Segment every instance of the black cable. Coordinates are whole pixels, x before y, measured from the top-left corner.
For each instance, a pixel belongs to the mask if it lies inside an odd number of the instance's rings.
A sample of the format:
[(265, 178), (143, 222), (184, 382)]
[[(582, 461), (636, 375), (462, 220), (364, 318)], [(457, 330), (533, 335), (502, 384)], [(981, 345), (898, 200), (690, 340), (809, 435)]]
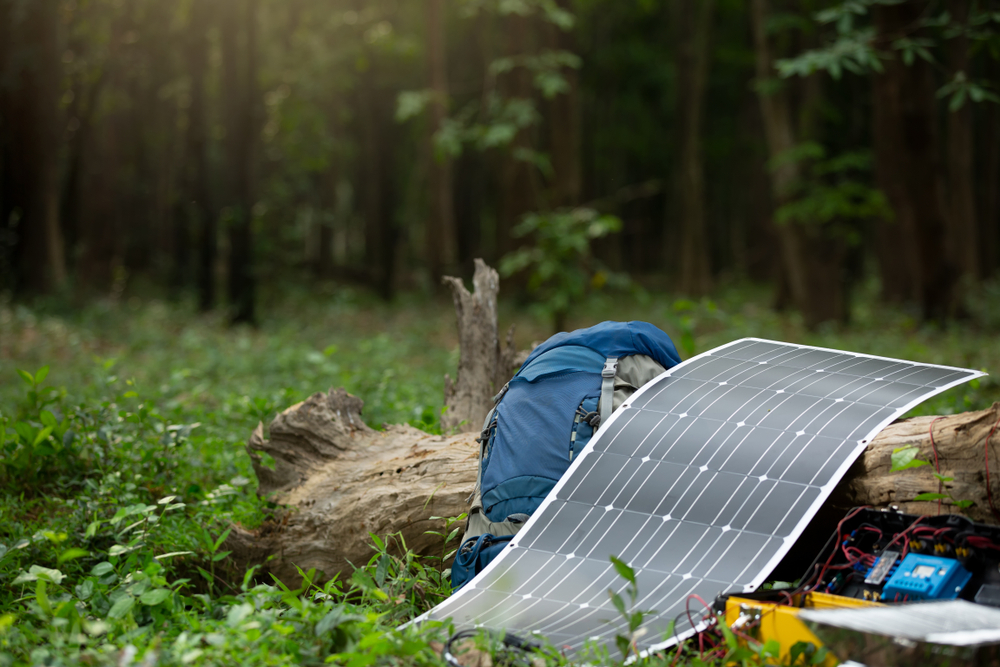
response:
[[(527, 653), (532, 653), (541, 651), (543, 647), (540, 643), (527, 639), (511, 633), (492, 633), (493, 637), (501, 642), (505, 648), (518, 650)], [(447, 663), (453, 667), (462, 667), (451, 650), (454, 643), (463, 639), (479, 636), (481, 634), (490, 635), (491, 633), (484, 629), (471, 629), (460, 631), (451, 636), (446, 643), (442, 656)], [(505, 656), (497, 656), (496, 664), (509, 664)], [(514, 662), (515, 658), (509, 661)]]

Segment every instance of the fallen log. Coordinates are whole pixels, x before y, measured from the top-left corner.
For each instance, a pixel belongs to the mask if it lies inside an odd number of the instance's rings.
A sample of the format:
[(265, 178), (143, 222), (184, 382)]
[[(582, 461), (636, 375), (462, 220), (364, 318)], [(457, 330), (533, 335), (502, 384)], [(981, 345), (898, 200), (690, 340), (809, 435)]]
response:
[[(256, 563), (288, 585), (298, 585), (298, 568), (319, 570), (326, 577), (346, 575), (373, 555), (369, 533), (381, 536), (400, 533), (411, 550), (422, 555), (442, 555), (441, 538), (426, 532), (442, 530), (443, 518), (465, 513), (476, 479), (478, 447), (475, 439), (496, 386), (513, 371), (514, 357), (510, 333), (506, 350), (501, 353), (496, 332), (496, 273), (478, 261), (473, 295), (456, 279), (450, 281), (459, 318), (461, 358), (457, 383), (446, 382), (451, 429), (472, 431), (449, 436), (431, 435), (405, 424), (374, 431), (362, 419), (363, 402), (340, 388), (317, 394), (279, 414), (271, 423), (266, 436), (260, 423), (246, 444), (259, 482), (258, 493), (280, 505), (276, 516), (255, 531), (234, 526), (225, 544), (237, 571)], [(1000, 508), (1000, 434), (988, 439), (1000, 418), (1000, 402), (985, 410), (941, 417), (919, 417), (891, 424), (875, 437), (829, 498), (820, 514), (839, 518), (849, 507), (868, 505), (916, 514), (938, 514), (939, 503), (914, 501), (919, 494), (939, 492), (935, 471), (954, 479), (943, 488), (951, 497), (941, 502), (940, 511), (962, 513), (979, 522), (995, 523), (989, 495)], [(919, 457), (938, 464), (892, 472), (892, 450), (911, 445), (919, 447)], [(830, 530), (819, 526), (798, 541), (825, 540)], [(801, 545), (811, 559), (819, 545)], [(986, 456), (994, 467), (987, 481)], [(959, 500), (972, 501), (968, 507), (957, 507)]]
[[(285, 507), (279, 520), (253, 532), (235, 527), (226, 544), (240, 565), (266, 562), (267, 570), (289, 585), (299, 579), (295, 567), (316, 569), (328, 576), (351, 573), (352, 566), (366, 563), (372, 554), (369, 532), (380, 536), (400, 532), (411, 549), (423, 555), (441, 555), (441, 539), (425, 531), (442, 529), (443, 521), (431, 517), (452, 517), (466, 511), (475, 480), (478, 447), (473, 434), (446, 436), (430, 435), (412, 427), (395, 425), (382, 432), (371, 430), (361, 419), (362, 401), (339, 389), (317, 394), (279, 414), (271, 424), (268, 439), (259, 425), (247, 444), (260, 484), (258, 492)], [(840, 510), (859, 505), (897, 508), (905, 513), (937, 515), (939, 503), (912, 501), (918, 494), (939, 491), (933, 465), (890, 473), (892, 450), (906, 445), (918, 446), (920, 457), (932, 461), (935, 447), (941, 473), (954, 478), (947, 490), (955, 500), (972, 500), (972, 504), (961, 511), (949, 499), (942, 503), (942, 513), (962, 513), (976, 521), (994, 523), (987, 497), (984, 462), (986, 437), (1000, 417), (1000, 402), (988, 409), (943, 417), (919, 417), (890, 424), (871, 443), (826, 503)], [(992, 468), (989, 486), (996, 503), (1000, 498), (1000, 445), (991, 439), (989, 453)], [(263, 465), (261, 453), (266, 452), (276, 462), (273, 471)], [(929, 438), (931, 421), (934, 425), (934, 446)]]

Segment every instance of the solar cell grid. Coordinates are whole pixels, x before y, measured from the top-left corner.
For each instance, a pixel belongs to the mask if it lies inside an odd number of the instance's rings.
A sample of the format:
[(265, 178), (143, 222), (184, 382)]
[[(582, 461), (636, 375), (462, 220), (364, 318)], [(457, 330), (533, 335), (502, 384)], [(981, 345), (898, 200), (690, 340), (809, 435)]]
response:
[[(509, 547), (478, 578), (422, 618), (451, 618), (460, 626), (479, 625), (522, 633), (539, 632), (557, 644), (579, 650), (587, 640), (610, 644), (623, 625), (608, 597), (608, 589), (621, 592), (625, 587), (608, 560), (615, 554), (636, 569), (639, 592), (637, 608), (659, 611), (647, 619), (638, 645), (645, 651), (665, 646), (693, 631), (685, 610), (693, 594), (709, 600), (725, 590), (757, 588), (788, 549), (871, 437), (910, 407), (932, 395), (983, 373), (747, 338), (683, 362), (641, 389), (602, 428)], [(673, 638), (663, 636), (672, 618), (678, 621)], [(693, 609), (695, 619), (701, 616), (700, 602)]]

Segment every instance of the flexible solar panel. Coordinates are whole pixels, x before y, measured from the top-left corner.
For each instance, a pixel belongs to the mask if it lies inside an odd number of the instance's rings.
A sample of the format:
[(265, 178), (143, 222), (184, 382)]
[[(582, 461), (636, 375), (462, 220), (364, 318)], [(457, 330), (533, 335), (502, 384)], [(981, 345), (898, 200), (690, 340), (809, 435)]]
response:
[[(722, 591), (757, 589), (796, 540), (829, 493), (875, 434), (920, 401), (984, 373), (758, 339), (742, 339), (694, 357), (647, 384), (618, 409), (576, 460), (508, 548), (467, 586), (417, 620), (451, 618), (458, 628), (481, 627), (523, 634), (540, 633), (555, 645), (578, 651), (588, 642), (610, 646), (625, 624), (609, 600), (608, 589), (623, 593), (626, 585), (608, 560), (612, 554), (635, 568), (639, 593), (635, 609), (656, 610), (641, 627), (638, 648), (648, 651), (666, 647), (691, 634), (704, 609), (698, 601), (685, 613), (695, 594), (709, 602)], [(665, 636), (672, 620), (677, 620), (671, 635)]]

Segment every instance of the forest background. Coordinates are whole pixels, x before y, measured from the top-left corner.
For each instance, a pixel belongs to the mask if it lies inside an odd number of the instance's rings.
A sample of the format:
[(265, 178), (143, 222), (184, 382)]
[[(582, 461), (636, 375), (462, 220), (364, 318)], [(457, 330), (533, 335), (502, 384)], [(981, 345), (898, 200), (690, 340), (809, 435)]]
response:
[[(264, 526), (275, 509), (257, 495), (243, 442), (260, 419), (333, 384), (364, 398), (369, 424), (406, 423), (439, 433), (443, 375), (458, 365), (454, 313), (439, 289), (442, 274), (470, 277), (476, 256), (502, 269), (501, 325), (516, 323), (520, 348), (553, 332), (610, 319), (644, 319), (668, 330), (685, 357), (741, 336), (760, 336), (1000, 372), (1000, 97), (1000, 4), (995, 0), (871, 0), (787, 2), (760, 0), (0, 0), (0, 532), (0, 664), (186, 664), (342, 662), (439, 661), (425, 638), (389, 631), (448, 593), (437, 561), (415, 560), (375, 537), (372, 561), (350, 580), (292, 592), (227, 569), (222, 542), (228, 522)], [(917, 410), (940, 414), (984, 407), (1000, 396), (998, 384), (989, 379), (948, 392)]]
[[(195, 291), (201, 311), (226, 304), (234, 321), (256, 321), (256, 286), (333, 279), (364, 284), (388, 300), (402, 287), (436, 290), (442, 274), (470, 275), (474, 256), (492, 263), (549, 235), (568, 239), (600, 232), (588, 276), (597, 287), (616, 272), (693, 297), (709, 294), (714, 283), (736, 276), (771, 283), (777, 308), (795, 307), (809, 325), (849, 320), (851, 287), (875, 275), (883, 300), (910, 305), (919, 319), (938, 321), (967, 314), (963, 297), (995, 273), (1000, 260), (1000, 114), (997, 103), (999, 7), (992, 0), (811, 2), (528, 0), (397, 1), (267, 0), (3, 0), (0, 5), (0, 276), (8, 295), (68, 290), (77, 297), (120, 292), (138, 280), (176, 297)], [(506, 269), (547, 270), (540, 259), (513, 254)], [(540, 288), (545, 275), (518, 287)]]

